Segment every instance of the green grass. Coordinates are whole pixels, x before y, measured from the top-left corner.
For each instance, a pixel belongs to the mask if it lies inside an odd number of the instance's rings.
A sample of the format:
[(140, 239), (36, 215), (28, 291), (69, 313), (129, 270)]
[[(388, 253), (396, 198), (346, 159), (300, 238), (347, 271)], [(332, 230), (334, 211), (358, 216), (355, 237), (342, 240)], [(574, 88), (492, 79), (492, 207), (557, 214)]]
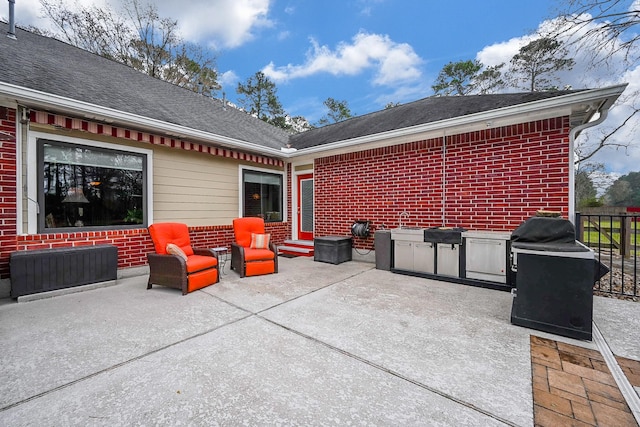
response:
[[(582, 242), (599, 243), (602, 245), (607, 245), (611, 243), (611, 241), (607, 236), (607, 234), (611, 236), (615, 242), (620, 242), (621, 235), (620, 232), (620, 227), (621, 221), (612, 221), (606, 220), (600, 221), (599, 226), (602, 231), (597, 231), (594, 226), (587, 220), (583, 219), (582, 230), (583, 228)], [(630, 235), (631, 245), (636, 245), (636, 240), (640, 240), (640, 223), (631, 222), (630, 227)]]

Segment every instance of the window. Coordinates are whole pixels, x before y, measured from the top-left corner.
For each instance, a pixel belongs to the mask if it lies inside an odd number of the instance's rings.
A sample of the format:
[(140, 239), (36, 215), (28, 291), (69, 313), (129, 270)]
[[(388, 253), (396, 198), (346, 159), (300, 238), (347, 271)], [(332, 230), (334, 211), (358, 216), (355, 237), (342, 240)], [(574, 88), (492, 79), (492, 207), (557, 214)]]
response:
[(245, 169), (242, 173), (243, 203), (243, 217), (261, 217), (267, 222), (279, 222), (283, 220), (283, 176), (279, 174), (263, 172)]
[(38, 196), (39, 212), (38, 217), (39, 231), (46, 232), (54, 229), (81, 228), (117, 228), (138, 227), (147, 225), (146, 198), (146, 156), (141, 154), (73, 144), (42, 139), (38, 139), (38, 176), (41, 183)]

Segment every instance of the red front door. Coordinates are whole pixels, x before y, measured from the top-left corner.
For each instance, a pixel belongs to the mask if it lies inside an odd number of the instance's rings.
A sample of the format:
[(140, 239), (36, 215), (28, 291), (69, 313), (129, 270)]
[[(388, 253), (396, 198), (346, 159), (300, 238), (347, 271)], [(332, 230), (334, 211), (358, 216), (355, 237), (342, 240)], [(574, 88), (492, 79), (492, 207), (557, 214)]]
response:
[(303, 175), (298, 175), (298, 206), (297, 210), (298, 236), (298, 240), (313, 240), (313, 227), (314, 223), (313, 206), (314, 187), (313, 182), (313, 174), (305, 174)]

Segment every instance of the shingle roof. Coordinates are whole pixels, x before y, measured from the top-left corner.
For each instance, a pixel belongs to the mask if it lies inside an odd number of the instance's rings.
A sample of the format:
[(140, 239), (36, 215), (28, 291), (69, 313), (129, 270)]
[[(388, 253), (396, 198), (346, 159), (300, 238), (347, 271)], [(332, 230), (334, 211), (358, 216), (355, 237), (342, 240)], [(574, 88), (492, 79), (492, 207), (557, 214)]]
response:
[(0, 22), (0, 81), (113, 109), (175, 124), (217, 135), (278, 149), (287, 144), (289, 134), (281, 129), (266, 123), (232, 107), (223, 108), (222, 101), (209, 98), (160, 80), (148, 76), (127, 66), (91, 53), (51, 38), (45, 37), (17, 28), (15, 41), (7, 37), (8, 24)]
[(427, 98), (350, 119), (345, 121), (293, 135), (231, 107), (224, 108), (221, 102), (148, 76), (129, 67), (51, 38), (37, 35), (21, 29), (16, 29), (17, 41), (1, 36), (7, 33), (8, 25), (0, 21), (0, 81), (153, 119), (270, 148), (279, 149), (289, 144), (298, 150), (409, 127), (551, 98), (580, 91), (535, 92)]
[(354, 138), (371, 135), (463, 116), (555, 97), (580, 91), (556, 91), (460, 96), (434, 97), (427, 98), (350, 119), (295, 135), (290, 138), (290, 143), (293, 148), (302, 149)]

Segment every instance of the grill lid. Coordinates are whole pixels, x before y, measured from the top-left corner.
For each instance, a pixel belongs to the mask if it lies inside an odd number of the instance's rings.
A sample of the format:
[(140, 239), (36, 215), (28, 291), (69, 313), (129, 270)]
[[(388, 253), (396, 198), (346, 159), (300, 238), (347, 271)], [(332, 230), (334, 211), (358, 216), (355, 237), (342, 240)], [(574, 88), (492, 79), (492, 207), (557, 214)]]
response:
[(511, 238), (512, 242), (533, 243), (550, 243), (563, 244), (561, 243), (575, 244), (576, 236), (574, 225), (567, 219), (551, 217), (531, 217), (515, 229), (512, 233)]

